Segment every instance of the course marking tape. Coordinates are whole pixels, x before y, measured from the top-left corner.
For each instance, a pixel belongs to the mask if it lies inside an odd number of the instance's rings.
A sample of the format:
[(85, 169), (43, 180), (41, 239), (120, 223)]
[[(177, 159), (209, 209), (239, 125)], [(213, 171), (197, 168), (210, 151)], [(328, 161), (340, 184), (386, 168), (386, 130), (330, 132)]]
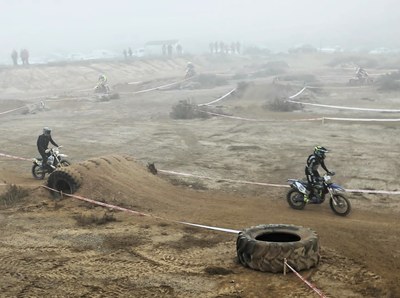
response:
[(163, 89), (164, 88), (178, 84), (192, 79), (193, 78), (188, 78), (186, 79), (171, 83), (156, 87), (143, 90), (141, 90), (133, 92), (126, 92), (124, 93), (135, 94), (143, 93), (155, 90)]
[(312, 121), (322, 121), (325, 119), (323, 118), (312, 118), (300, 119), (280, 120), (273, 120), (261, 119), (247, 118), (235, 116), (231, 116), (222, 114), (216, 113), (211, 112), (198, 109), (198, 111), (212, 115), (213, 115), (226, 118), (241, 120), (257, 122), (293, 122)]
[(376, 190), (370, 190), (352, 189), (346, 189), (346, 192), (355, 193), (360, 193), (377, 194), (387, 194), (396, 195), (400, 195), (400, 191), (394, 191)]
[(0, 156), (6, 157), (14, 159), (29, 161), (32, 161), (32, 159), (29, 159), (25, 158), (12, 155), (1, 153), (0, 152)]
[(297, 101), (289, 100), (286, 101), (288, 102), (295, 103), (305, 105), (315, 106), (322, 107), (338, 109), (352, 110), (363, 111), (377, 112), (394, 113), (400, 113), (400, 110), (392, 109), (381, 109), (363, 108), (349, 107), (343, 106), (327, 105), (321, 104), (305, 103)]
[[(175, 175), (205, 179), (218, 181), (222, 181), (234, 183), (248, 184), (266, 186), (279, 187), (283, 187), (287, 188), (291, 186), (283, 184), (278, 184), (259, 182), (250, 181), (242, 180), (237, 180), (225, 178), (215, 178), (207, 176), (190, 174), (188, 173), (179, 172), (166, 170), (158, 170), (159, 172), (167, 174)], [(379, 190), (357, 189), (345, 189), (346, 192), (361, 193), (377, 194), (398, 195), (400, 194), (400, 191)], [(2, 156), (15, 159), (28, 161), (32, 161), (32, 158), (30, 159), (3, 153), (0, 152), (0, 156)]]
[(180, 221), (171, 220), (153, 215), (140, 212), (130, 209), (111, 204), (101, 202), (81, 196), (70, 194), (63, 193), (54, 189), (51, 188), (44, 185), (42, 185), (43, 188), (56, 192), (60, 193), (63, 195), (74, 198), (91, 203), (97, 205), (117, 210), (140, 216), (143, 216), (155, 218), (168, 221), (196, 227), (202, 228), (219, 231), (238, 234), (241, 231), (237, 230), (229, 229), (216, 227), (186, 222)]
[[(160, 172), (168, 174), (184, 176), (188, 177), (192, 177), (204, 179), (214, 180), (219, 181), (223, 181), (236, 183), (249, 184), (265, 186), (280, 187), (289, 188), (290, 186), (289, 185), (273, 184), (257, 182), (246, 181), (242, 180), (238, 180), (219, 178), (213, 178), (208, 176), (196, 175), (185, 173), (166, 170), (157, 170)], [(378, 194), (399, 195), (400, 191), (395, 191), (375, 190), (371, 190), (351, 189), (345, 189), (346, 192), (355, 193), (361, 193)]]
[(20, 109), (28, 107), (28, 105), (25, 105), (11, 110), (5, 111), (0, 113), (0, 115), (9, 113)]
[(323, 117), (323, 120), (343, 121), (368, 122), (399, 122), (400, 120), (400, 119), (392, 119), (388, 118), (388, 119), (381, 118), (377, 119), (367, 118), (341, 118), (327, 117)]
[(307, 87), (303, 87), (300, 91), (295, 94), (291, 96), (288, 97), (291, 99), (292, 99), (298, 96), (302, 93), (307, 89)]
[(233, 89), (224, 95), (210, 102), (202, 104), (198, 104), (198, 106), (205, 106), (210, 105), (219, 101), (223, 99), (231, 94), (235, 91), (236, 91), (236, 88)]
[(279, 187), (291, 187), (287, 185), (273, 184), (257, 182), (253, 182), (241, 180), (236, 180), (221, 178), (213, 178), (208, 176), (196, 175), (185, 173), (172, 171), (164, 170), (157, 170), (160, 172), (166, 173), (174, 175), (178, 175), (183, 176), (192, 177), (204, 179), (215, 180), (220, 181), (233, 182), (245, 184), (249, 184), (266, 186)]
[[(188, 78), (183, 80), (171, 83), (156, 87), (148, 89), (132, 92), (119, 92), (122, 94), (137, 94), (144, 93), (155, 90), (159, 90), (164, 88), (178, 84), (192, 79), (193, 78)], [(46, 99), (41, 101), (44, 101), (53, 102), (69, 100), (74, 100), (81, 99), (81, 97), (71, 97), (73, 98), (55, 99)], [(29, 105), (25, 105), (14, 109), (2, 112), (0, 112), (0, 115), (5, 114), (24, 108), (28, 106)], [(92, 89), (85, 89), (81, 90), (77, 90), (76, 92), (80, 92), (94, 90)], [(43, 99), (43, 97), (35, 97), (37, 98), (32, 98), (26, 99), (24, 100)]]
[(322, 292), (311, 283), (308, 281), (303, 277), (294, 269), (288, 264), (286, 258), (284, 260), (284, 266), (286, 266), (298, 277), (308, 286), (321, 297), (326, 298), (328, 298)]
[[(236, 183), (256, 185), (264, 186), (289, 188), (291, 186), (287, 185), (275, 184), (259, 182), (255, 182), (242, 180), (237, 180), (225, 178), (215, 178), (208, 176), (201, 175), (197, 175), (186, 173), (167, 170), (158, 169), (159, 172), (169, 174), (196, 178), (227, 182)], [(349, 189), (345, 189), (346, 192), (355, 193), (383, 194), (394, 195), (399, 195), (400, 191), (373, 190)], [(0, 156), (6, 157), (14, 159), (27, 161), (31, 161), (33, 160), (8, 154), (0, 153)]]

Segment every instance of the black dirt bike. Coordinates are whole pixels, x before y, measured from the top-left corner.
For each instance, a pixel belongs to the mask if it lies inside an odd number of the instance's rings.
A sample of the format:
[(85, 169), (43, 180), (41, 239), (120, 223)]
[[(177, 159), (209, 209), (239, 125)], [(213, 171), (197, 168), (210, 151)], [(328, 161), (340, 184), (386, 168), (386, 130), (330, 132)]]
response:
[(56, 168), (68, 166), (70, 165), (70, 162), (65, 158), (69, 156), (68, 155), (59, 153), (59, 149), (63, 146), (59, 146), (59, 147), (50, 148), (45, 151), (49, 155), (47, 163), (47, 166), (43, 166), (42, 163), (42, 157), (35, 158), (33, 159), (32, 174), (34, 178), (40, 180), (44, 179), (45, 175), (49, 174), (55, 170)]
[(331, 181), (331, 177), (335, 174), (333, 173), (327, 173), (320, 179), (321, 181), (320, 188), (313, 191), (314, 195), (307, 204), (305, 201), (304, 196), (308, 191), (308, 182), (296, 179), (288, 179), (291, 188), (288, 192), (286, 197), (289, 205), (294, 209), (301, 210), (308, 204), (322, 204), (325, 200), (326, 196), (329, 195), (329, 203), (330, 207), (334, 213), (341, 216), (345, 216), (349, 214), (351, 210), (351, 205), (349, 200), (344, 196), (340, 193), (345, 191), (345, 189)]

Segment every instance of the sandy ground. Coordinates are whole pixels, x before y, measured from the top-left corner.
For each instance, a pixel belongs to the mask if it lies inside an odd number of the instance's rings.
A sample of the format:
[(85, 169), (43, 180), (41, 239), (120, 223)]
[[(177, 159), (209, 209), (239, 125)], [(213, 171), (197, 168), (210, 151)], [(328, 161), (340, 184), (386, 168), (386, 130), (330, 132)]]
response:
[[(224, 81), (218, 86), (185, 84), (144, 93), (135, 92), (181, 80), (187, 59), (146, 60), (129, 63), (102, 62), (1, 69), (0, 113), (26, 105), (23, 109), (0, 115), (1, 152), (30, 159), (37, 156), (35, 142), (44, 125), (53, 128), (53, 137), (70, 157), (73, 168), (81, 174), (83, 183), (77, 195), (129, 208), (147, 215), (140, 216), (114, 211), (70, 198), (54, 199), (41, 187), (45, 182), (32, 179), (30, 162), (0, 157), (0, 183), (16, 184), (29, 190), (29, 196), (11, 206), (0, 206), (0, 297), (317, 297), (314, 293), (293, 274), (283, 275), (253, 271), (239, 264), (236, 257), (236, 234), (199, 228), (179, 223), (186, 222), (238, 230), (261, 224), (278, 223), (301, 225), (315, 230), (320, 238), (322, 260), (318, 267), (301, 273), (329, 297), (399, 297), (400, 244), (399, 195), (346, 193), (354, 209), (346, 218), (335, 216), (327, 204), (308, 206), (302, 211), (291, 210), (285, 200), (286, 188), (228, 182), (220, 179), (229, 179), (285, 185), (288, 178), (302, 178), (305, 160), (315, 145), (321, 144), (332, 150), (326, 161), (329, 168), (336, 171), (335, 181), (348, 189), (399, 190), (399, 123), (319, 121), (298, 121), (304, 119), (324, 117), (375, 118), (400, 118), (398, 113), (361, 112), (305, 106), (303, 110), (291, 112), (275, 112), (263, 107), (277, 98), (293, 95), (302, 88), (304, 75), (313, 76), (307, 83), (321, 88), (307, 90), (297, 98), (303, 102), (369, 108), (398, 109), (399, 93), (379, 93), (376, 86), (347, 87), (346, 83), (355, 70), (347, 67), (329, 67), (330, 56), (283, 56), (259, 58), (241, 57), (190, 57), (200, 73), (215, 74)], [(210, 102), (230, 91), (242, 80), (250, 85), (241, 95), (230, 96), (216, 104), (224, 114), (248, 119), (244, 120), (220, 117), (204, 119), (175, 120), (170, 117), (171, 108), (182, 99), (198, 104)], [(113, 89), (121, 95), (118, 100), (98, 101), (91, 90), (100, 72), (106, 73)], [(273, 75), (259, 74), (271, 61), (286, 61), (285, 71), (273, 85)], [(146, 162), (154, 162), (158, 169), (206, 176), (215, 179), (199, 179), (161, 173), (155, 176), (147, 171)], [(105, 217), (115, 219), (104, 224), (91, 224), (81, 221), (86, 218), (100, 219)], [(376, 77), (390, 67), (387, 63), (381, 68), (367, 70)], [(44, 110), (37, 109), (43, 99), (46, 105)], [(0, 193), (6, 193), (7, 187), (0, 184)], [(289, 75), (296, 77), (289, 80), (283, 77)]]

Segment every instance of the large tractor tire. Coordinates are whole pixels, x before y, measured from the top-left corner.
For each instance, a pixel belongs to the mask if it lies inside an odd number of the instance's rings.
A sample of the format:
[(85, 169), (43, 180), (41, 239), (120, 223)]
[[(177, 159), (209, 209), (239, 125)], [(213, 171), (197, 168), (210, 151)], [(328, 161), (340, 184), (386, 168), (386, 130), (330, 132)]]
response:
[(57, 169), (50, 174), (47, 185), (50, 188), (57, 191), (51, 191), (52, 195), (56, 197), (60, 196), (60, 193), (72, 194), (76, 192), (82, 183), (82, 179), (80, 173), (68, 167), (63, 167)]
[(279, 224), (271, 224), (269, 225), (261, 225), (252, 227), (240, 232), (237, 239), (237, 255), (240, 263), (245, 266), (260, 271), (276, 273), (284, 271), (284, 259), (286, 258), (288, 264), (297, 271), (305, 270), (318, 265), (320, 259), (318, 235), (310, 229), (299, 226)]

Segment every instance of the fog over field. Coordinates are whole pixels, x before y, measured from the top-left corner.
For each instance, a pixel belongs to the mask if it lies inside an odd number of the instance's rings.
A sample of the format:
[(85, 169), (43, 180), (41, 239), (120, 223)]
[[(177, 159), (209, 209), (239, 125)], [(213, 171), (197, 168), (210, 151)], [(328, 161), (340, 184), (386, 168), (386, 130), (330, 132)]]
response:
[(287, 0), (281, 1), (251, 0), (247, 1), (231, 0), (170, 0), (166, 1), (158, 0), (140, 1), (136, 0), (96, 1), (58, 0), (22, 0), (14, 1), (0, 0), (0, 16), (3, 25), (0, 34), (2, 45), (0, 52), (0, 60), (9, 62), (11, 49), (29, 48), (32, 57), (56, 52), (85, 51), (97, 49), (106, 49), (118, 51), (126, 46), (141, 47), (146, 42), (152, 40), (179, 39), (187, 51), (196, 52), (206, 51), (209, 42), (217, 40), (238, 41), (246, 45), (258, 45), (274, 50), (284, 51), (297, 44), (311, 44), (316, 47), (328, 47), (339, 46), (346, 49), (370, 49), (380, 47), (394, 48), (400, 47), (398, 37), (400, 22), (398, 15), (399, 3), (394, 0), (369, 1), (353, 0), (348, 1), (340, 0), (317, 1), (313, 0)]

